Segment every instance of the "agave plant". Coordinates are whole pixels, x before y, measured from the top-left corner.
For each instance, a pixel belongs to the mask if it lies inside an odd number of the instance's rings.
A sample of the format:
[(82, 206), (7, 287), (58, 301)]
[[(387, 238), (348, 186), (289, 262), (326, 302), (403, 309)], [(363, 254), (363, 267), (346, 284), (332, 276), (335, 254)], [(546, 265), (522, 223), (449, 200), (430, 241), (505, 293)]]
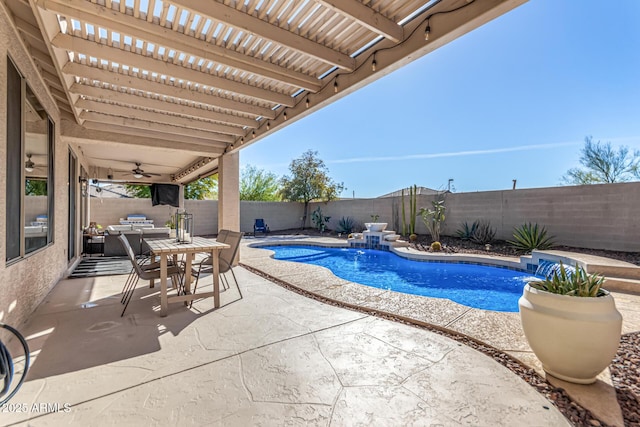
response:
[(601, 287), (606, 277), (595, 274), (590, 275), (580, 266), (576, 266), (575, 272), (571, 274), (567, 271), (562, 263), (560, 263), (559, 273), (556, 269), (551, 276), (543, 280), (529, 282), (529, 286), (539, 290), (557, 294), (581, 297), (597, 297), (606, 295), (606, 293)]
[(548, 236), (545, 227), (540, 227), (536, 224), (526, 223), (515, 229), (513, 234), (514, 240), (507, 240), (507, 242), (513, 246), (519, 251), (526, 252), (530, 252), (535, 249), (543, 250), (548, 249), (554, 246), (553, 238), (552, 236)]
[(353, 218), (349, 217), (341, 217), (335, 230), (339, 233), (349, 234), (353, 232), (355, 228), (355, 221)]
[(491, 243), (494, 241), (496, 233), (495, 229), (491, 227), (490, 221), (476, 221), (477, 225), (474, 230), (471, 236), (470, 240), (477, 244), (484, 245)]
[(461, 228), (456, 231), (456, 236), (463, 240), (470, 240), (472, 237), (479, 224), (479, 221), (475, 220), (470, 226), (468, 222), (466, 222), (466, 221), (461, 224)]

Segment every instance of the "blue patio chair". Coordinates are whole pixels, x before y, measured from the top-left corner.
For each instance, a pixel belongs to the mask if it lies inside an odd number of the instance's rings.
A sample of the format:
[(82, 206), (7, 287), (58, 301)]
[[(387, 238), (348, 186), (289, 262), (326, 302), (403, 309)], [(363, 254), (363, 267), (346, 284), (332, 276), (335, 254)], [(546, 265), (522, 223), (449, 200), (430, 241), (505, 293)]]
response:
[(259, 219), (255, 219), (254, 228), (254, 236), (256, 236), (258, 232), (262, 232), (265, 235), (270, 232), (268, 225), (263, 221), (265, 220), (261, 218)]

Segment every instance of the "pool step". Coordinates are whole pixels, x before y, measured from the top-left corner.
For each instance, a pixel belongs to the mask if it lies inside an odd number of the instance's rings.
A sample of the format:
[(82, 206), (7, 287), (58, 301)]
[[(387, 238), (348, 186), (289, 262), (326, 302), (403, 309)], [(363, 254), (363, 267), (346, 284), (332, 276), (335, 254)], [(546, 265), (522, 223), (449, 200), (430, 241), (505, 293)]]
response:
[(617, 292), (623, 292), (627, 293), (640, 294), (640, 280), (624, 278), (610, 277), (606, 277), (605, 282), (603, 286), (606, 290)]

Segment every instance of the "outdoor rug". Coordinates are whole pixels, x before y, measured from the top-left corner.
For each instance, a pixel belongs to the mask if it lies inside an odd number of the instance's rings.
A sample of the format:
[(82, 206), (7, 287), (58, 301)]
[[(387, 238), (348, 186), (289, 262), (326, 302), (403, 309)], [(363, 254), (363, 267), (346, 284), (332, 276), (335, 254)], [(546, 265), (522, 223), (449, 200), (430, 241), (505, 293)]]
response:
[(80, 262), (69, 277), (72, 278), (80, 278), (112, 275), (129, 274), (132, 269), (131, 261), (125, 257), (85, 257)]

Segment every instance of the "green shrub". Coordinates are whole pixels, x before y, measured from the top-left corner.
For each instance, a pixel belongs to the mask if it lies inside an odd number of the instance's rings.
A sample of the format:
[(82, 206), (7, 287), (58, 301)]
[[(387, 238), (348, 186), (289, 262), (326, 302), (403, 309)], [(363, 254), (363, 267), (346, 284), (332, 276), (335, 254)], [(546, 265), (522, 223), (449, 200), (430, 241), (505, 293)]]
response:
[(353, 232), (355, 227), (355, 221), (353, 218), (349, 217), (342, 217), (338, 222), (337, 226), (336, 227), (336, 232), (340, 233), (349, 234)]
[(322, 233), (326, 230), (326, 223), (330, 221), (328, 220), (332, 217), (323, 215), (323, 214), (320, 207), (317, 207), (317, 209), (313, 211), (312, 216), (312, 220), (314, 223), (317, 229)]
[(507, 242), (513, 246), (519, 251), (524, 252), (530, 252), (535, 249), (543, 250), (548, 249), (554, 246), (553, 237), (551, 236), (547, 237), (547, 232), (545, 227), (538, 227), (538, 224), (526, 223), (515, 229), (513, 234), (514, 240), (508, 240)]
[(470, 226), (467, 221), (461, 224), (461, 228), (456, 231), (456, 236), (463, 240), (471, 240), (472, 237), (479, 224), (479, 221), (475, 220)]
[(563, 264), (560, 262), (560, 274), (556, 269), (552, 276), (542, 280), (529, 282), (530, 286), (536, 289), (552, 293), (557, 294), (581, 297), (595, 297), (607, 295), (601, 287), (604, 282), (605, 277), (595, 274), (590, 275), (580, 266), (576, 266), (576, 271), (572, 274), (567, 272)]
[(444, 205), (444, 200), (438, 200), (436, 201), (432, 201), (432, 208), (421, 208), (418, 214), (422, 217), (424, 224), (431, 236), (433, 241), (440, 241), (440, 232), (442, 223), (445, 221), (445, 212), (446, 208)]
[(477, 225), (473, 231), (470, 240), (477, 244), (484, 245), (491, 243), (495, 240), (496, 230), (492, 228), (489, 221), (475, 221), (474, 226), (477, 222)]

